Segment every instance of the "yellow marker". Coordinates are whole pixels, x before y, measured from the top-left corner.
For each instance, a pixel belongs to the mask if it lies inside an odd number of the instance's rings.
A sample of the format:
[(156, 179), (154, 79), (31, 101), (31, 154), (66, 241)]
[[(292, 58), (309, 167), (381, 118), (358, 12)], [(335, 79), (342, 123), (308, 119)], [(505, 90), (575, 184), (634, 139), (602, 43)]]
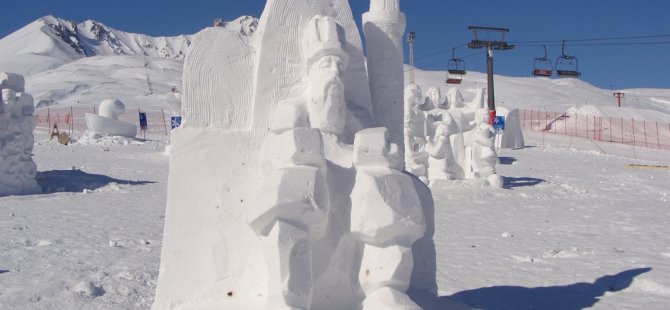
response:
[(626, 167), (634, 169), (651, 170), (670, 170), (670, 166), (656, 165), (645, 165), (633, 164), (630, 164), (626, 165)]

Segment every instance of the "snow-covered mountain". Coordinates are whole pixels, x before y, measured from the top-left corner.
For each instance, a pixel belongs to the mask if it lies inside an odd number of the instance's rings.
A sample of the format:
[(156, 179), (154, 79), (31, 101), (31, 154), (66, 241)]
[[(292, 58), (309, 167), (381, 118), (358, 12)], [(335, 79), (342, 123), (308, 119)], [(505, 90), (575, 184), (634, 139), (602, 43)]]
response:
[[(69, 21), (52, 16), (45, 16), (35, 21), (0, 40), (0, 71), (7, 71), (21, 74), (27, 76), (53, 69), (85, 57), (120, 55), (143, 56), (158, 58), (183, 60), (191, 40), (191, 35), (182, 35), (171, 37), (153, 37), (142, 34), (130, 33), (114, 29), (96, 21), (88, 20), (78, 24), (73, 21)], [(223, 26), (241, 34), (249, 37), (256, 29), (259, 19), (249, 16), (243, 16), (231, 22), (224, 22)]]
[[(51, 105), (97, 105), (103, 99), (118, 98), (130, 106), (162, 106), (167, 95), (174, 86), (180, 90), (183, 62), (192, 36), (156, 37), (119, 31), (98, 22), (89, 20), (78, 24), (51, 16), (46, 16), (22, 28), (0, 40), (0, 70), (23, 74), (26, 78), (27, 88), (35, 97), (35, 103), (40, 107)], [(497, 105), (513, 108), (531, 108), (557, 112), (575, 109), (594, 111), (600, 115), (618, 117), (622, 116), (670, 123), (670, 89), (640, 89), (622, 90), (626, 93), (622, 108), (617, 108), (611, 90), (601, 89), (579, 79), (555, 79), (532, 77), (515, 77), (495, 76)], [(252, 39), (258, 25), (258, 19), (250, 16), (243, 16), (229, 22), (219, 24), (239, 34), (244, 38)], [(463, 77), (463, 84), (458, 86), (467, 101), (475, 97), (477, 89), (486, 87), (486, 75), (478, 72), (470, 72)], [(440, 86), (444, 95), (449, 87), (444, 84), (445, 72), (416, 70), (416, 82), (424, 91), (431, 86)], [(149, 75), (153, 90), (149, 91), (146, 75)]]

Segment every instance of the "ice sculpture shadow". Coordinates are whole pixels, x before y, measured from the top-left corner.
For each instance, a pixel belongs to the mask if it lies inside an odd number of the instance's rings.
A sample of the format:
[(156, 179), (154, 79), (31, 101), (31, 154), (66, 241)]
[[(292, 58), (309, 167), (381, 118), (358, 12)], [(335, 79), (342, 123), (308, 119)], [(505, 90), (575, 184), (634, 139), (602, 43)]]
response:
[(499, 164), (504, 165), (511, 165), (518, 160), (515, 159), (517, 158), (511, 157), (505, 157), (499, 156), (501, 157), (498, 157)]
[(531, 288), (516, 286), (494, 286), (459, 292), (450, 296), (436, 297), (429, 297), (425, 295), (411, 296), (424, 310), (453, 309), (453, 305), (462, 305), (454, 309), (480, 309), (485, 310), (489, 309), (504, 310), (535, 309), (552, 310), (574, 310), (588, 308), (594, 306), (606, 292), (615, 292), (623, 290), (629, 287), (636, 276), (648, 272), (652, 269), (647, 267), (627, 270), (614, 275), (608, 275), (598, 278), (592, 283), (583, 282), (562, 286), (540, 287)]
[(517, 187), (521, 187), (534, 186), (541, 183), (545, 182), (545, 180), (536, 178), (528, 177), (504, 177), (503, 186), (503, 188), (508, 189), (512, 189)]
[(37, 181), (41, 188), (43, 194), (63, 192), (81, 192), (85, 190), (95, 190), (113, 183), (121, 185), (144, 185), (154, 183), (153, 181), (135, 181), (114, 179), (108, 176), (95, 174), (90, 174), (80, 170), (52, 170), (37, 173)]

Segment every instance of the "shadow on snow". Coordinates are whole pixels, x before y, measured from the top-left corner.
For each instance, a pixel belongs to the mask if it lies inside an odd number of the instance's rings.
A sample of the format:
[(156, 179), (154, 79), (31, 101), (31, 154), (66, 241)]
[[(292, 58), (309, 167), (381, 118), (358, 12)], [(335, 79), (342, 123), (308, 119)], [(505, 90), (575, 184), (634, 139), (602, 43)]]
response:
[(43, 194), (63, 192), (81, 192), (85, 190), (95, 190), (113, 183), (121, 185), (144, 185), (154, 183), (150, 181), (135, 181), (115, 179), (104, 175), (92, 174), (87, 173), (80, 170), (52, 170), (52, 171), (37, 172), (37, 180), (42, 189)]
[(528, 177), (502, 177), (504, 178), (503, 183), (503, 188), (508, 189), (519, 187), (535, 186), (536, 185), (545, 182), (545, 180), (536, 178)]
[(512, 165), (515, 161), (516, 163), (517, 159), (513, 157), (506, 157), (500, 156), (502, 157), (498, 157), (498, 160), (499, 164), (504, 165)]
[(501, 286), (487, 287), (459, 292), (449, 296), (437, 297), (424, 294), (412, 294), (412, 299), (425, 310), (449, 309), (481, 309), (512, 310), (531, 309), (554, 310), (573, 310), (582, 309), (594, 306), (606, 292), (615, 292), (623, 290), (629, 287), (636, 276), (650, 271), (652, 268), (638, 268), (621, 272), (614, 275), (608, 275), (598, 278), (592, 283), (583, 282), (562, 286), (539, 287), (531, 288), (516, 286)]

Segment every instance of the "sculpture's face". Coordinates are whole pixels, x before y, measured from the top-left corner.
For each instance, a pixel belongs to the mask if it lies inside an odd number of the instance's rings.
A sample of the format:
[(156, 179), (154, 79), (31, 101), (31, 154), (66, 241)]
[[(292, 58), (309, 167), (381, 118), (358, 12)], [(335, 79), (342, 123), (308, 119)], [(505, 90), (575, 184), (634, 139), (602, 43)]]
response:
[(329, 132), (338, 135), (343, 131), (346, 119), (346, 107), (344, 95), (344, 85), (340, 76), (344, 69), (344, 63), (340, 57), (333, 55), (326, 55), (313, 63), (308, 72), (309, 86), (309, 102), (308, 109), (311, 127), (320, 129), (325, 132)]
[(430, 87), (427, 92), (427, 96), (436, 107), (441, 107), (443, 102), (442, 101), (442, 97), (439, 88), (435, 87)]

